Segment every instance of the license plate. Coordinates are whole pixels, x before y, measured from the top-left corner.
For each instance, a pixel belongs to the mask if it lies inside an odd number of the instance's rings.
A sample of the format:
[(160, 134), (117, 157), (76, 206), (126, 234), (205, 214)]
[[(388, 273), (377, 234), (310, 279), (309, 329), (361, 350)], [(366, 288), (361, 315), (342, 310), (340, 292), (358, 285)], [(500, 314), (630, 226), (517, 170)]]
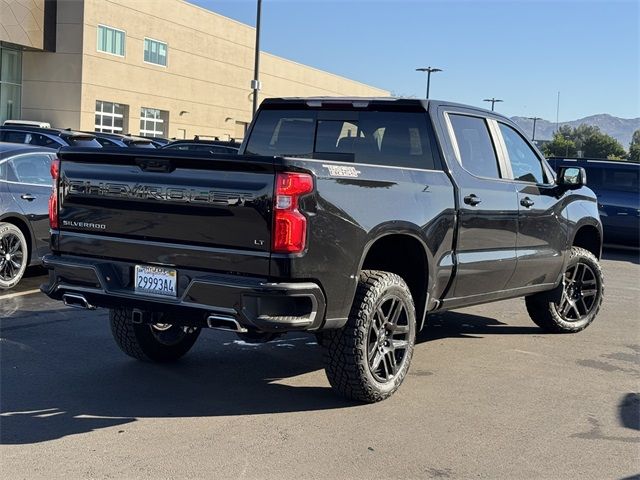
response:
[(140, 293), (160, 295), (172, 297), (177, 297), (177, 274), (176, 270), (162, 267), (137, 265), (135, 268), (135, 291)]

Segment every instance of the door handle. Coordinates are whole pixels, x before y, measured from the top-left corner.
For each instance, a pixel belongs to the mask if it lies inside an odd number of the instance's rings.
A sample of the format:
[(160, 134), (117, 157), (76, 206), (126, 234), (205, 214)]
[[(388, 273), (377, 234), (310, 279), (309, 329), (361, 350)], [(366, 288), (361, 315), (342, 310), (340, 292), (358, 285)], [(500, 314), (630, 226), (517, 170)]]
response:
[(471, 194), (464, 197), (464, 203), (468, 205), (474, 206), (482, 202), (481, 201), (475, 194)]
[(20, 196), (23, 200), (32, 201), (36, 199), (34, 198), (37, 198), (30, 194), (24, 194)]
[(524, 197), (520, 202), (521, 205), (527, 208), (533, 207), (532, 206), (536, 203), (528, 197)]

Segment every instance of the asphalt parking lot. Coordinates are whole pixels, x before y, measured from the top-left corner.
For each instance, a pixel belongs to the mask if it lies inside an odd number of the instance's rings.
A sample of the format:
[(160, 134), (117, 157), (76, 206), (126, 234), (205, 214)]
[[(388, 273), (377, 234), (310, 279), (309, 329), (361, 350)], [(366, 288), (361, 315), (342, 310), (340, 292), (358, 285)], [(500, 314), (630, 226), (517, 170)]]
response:
[(638, 478), (640, 461), (640, 267), (637, 253), (610, 250), (605, 253), (606, 292), (603, 308), (595, 323), (582, 333), (571, 335), (545, 335), (528, 319), (522, 300), (512, 300), (430, 317), (429, 329), (421, 334), (407, 381), (393, 398), (375, 405), (357, 405), (333, 396), (322, 369), (321, 352), (312, 335), (293, 334), (264, 345), (244, 344), (232, 334), (205, 330), (191, 353), (178, 364), (167, 366), (139, 363), (122, 354), (111, 339), (106, 311), (85, 312), (64, 307), (33, 291), (44, 279), (37, 270), (17, 290), (1, 294), (0, 475), (5, 479), (34, 478), (257, 478), (400, 478), (601, 479)]

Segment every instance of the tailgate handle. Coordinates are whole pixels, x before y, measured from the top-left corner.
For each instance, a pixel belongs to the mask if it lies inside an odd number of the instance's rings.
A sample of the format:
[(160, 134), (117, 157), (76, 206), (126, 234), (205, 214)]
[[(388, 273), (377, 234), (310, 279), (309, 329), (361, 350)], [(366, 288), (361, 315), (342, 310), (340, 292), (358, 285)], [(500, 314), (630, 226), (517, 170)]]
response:
[(144, 171), (166, 173), (172, 172), (174, 169), (170, 161), (169, 160), (153, 159), (136, 159), (136, 164)]

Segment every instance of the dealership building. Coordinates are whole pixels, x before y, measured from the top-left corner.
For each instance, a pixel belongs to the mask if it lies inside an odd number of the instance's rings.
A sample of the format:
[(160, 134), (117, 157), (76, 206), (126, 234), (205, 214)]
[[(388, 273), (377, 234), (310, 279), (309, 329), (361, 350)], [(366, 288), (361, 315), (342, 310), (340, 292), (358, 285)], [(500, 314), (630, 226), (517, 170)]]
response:
[[(19, 119), (49, 122), (53, 126), (73, 129), (182, 138), (204, 135), (225, 138), (242, 138), (252, 115), (252, 89), (255, 37), (254, 28), (181, 0), (0, 0), (0, 120)], [(290, 96), (388, 96), (389, 92), (273, 55), (261, 52), (261, 89), (259, 98)]]

